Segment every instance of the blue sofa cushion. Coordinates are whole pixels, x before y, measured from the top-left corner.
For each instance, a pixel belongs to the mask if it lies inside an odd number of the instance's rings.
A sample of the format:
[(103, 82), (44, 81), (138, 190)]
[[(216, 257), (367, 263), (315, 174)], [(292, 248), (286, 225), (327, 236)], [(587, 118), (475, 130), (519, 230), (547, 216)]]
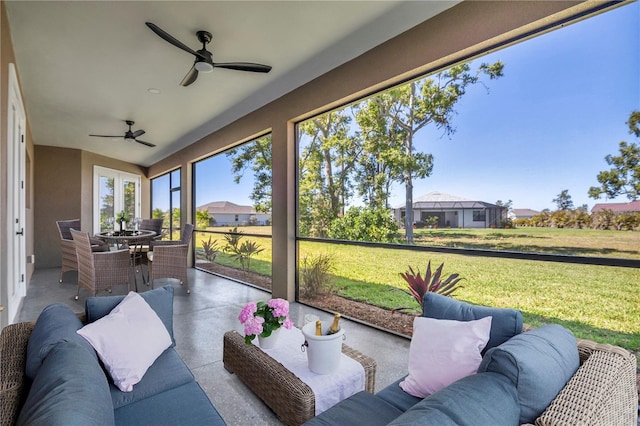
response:
[(167, 348), (156, 360), (149, 368), (146, 372), (142, 380), (134, 386), (132, 392), (123, 392), (109, 379), (109, 384), (113, 405), (116, 409), (136, 402), (190, 382), (194, 381), (194, 377), (189, 369), (176, 352), (174, 348)]
[(138, 401), (116, 409), (115, 414), (116, 424), (137, 426), (144, 425), (157, 425), (196, 426), (207, 425), (214, 426), (226, 424), (197, 382), (193, 381), (186, 384)]
[(380, 398), (365, 391), (362, 391), (355, 394), (306, 422), (305, 425), (311, 426), (316, 425), (325, 425), (329, 426), (342, 425), (365, 425), (370, 426), (385, 425), (403, 413), (402, 411), (384, 401)]
[(26, 401), (20, 413), (17, 424), (35, 426), (103, 425), (114, 424), (114, 412), (107, 380), (92, 350), (75, 342), (60, 341), (51, 348), (44, 360), (34, 380)]
[(519, 425), (520, 410), (517, 399), (517, 392), (515, 387), (508, 378), (497, 373), (482, 373), (468, 376), (459, 380), (426, 398), (397, 418), (388, 425), (401, 426), (437, 425), (442, 426), (485, 425)]
[(453, 299), (453, 298), (430, 292), (424, 295), (423, 312), (422, 316), (431, 318), (451, 320), (466, 321), (477, 320), (488, 316), (492, 317), (491, 331), (489, 340), (486, 346), (482, 352), (484, 354), (490, 348), (500, 345), (514, 336), (521, 333), (523, 324), (522, 315), (520, 311), (515, 309), (501, 308), (494, 308), (471, 304)]
[(405, 412), (419, 402), (423, 400), (423, 398), (419, 398), (409, 394), (402, 389), (399, 385), (405, 378), (402, 378), (384, 388), (375, 395), (403, 412)]
[(79, 318), (66, 304), (59, 303), (46, 306), (39, 316), (32, 332), (28, 340), (25, 373), (28, 378), (33, 379), (35, 378), (41, 365), (51, 349), (60, 341), (73, 341), (88, 349), (97, 362), (97, 356), (87, 341), (75, 332), (83, 326)]
[[(173, 304), (174, 290), (172, 286), (165, 286), (160, 288), (139, 293), (142, 297), (156, 313), (167, 329), (171, 338), (172, 343), (172, 347), (175, 346), (175, 340), (173, 332)], [(88, 324), (107, 315), (123, 300), (125, 296), (103, 296), (101, 297), (90, 297), (86, 299), (85, 307)]]
[(520, 418), (520, 423), (532, 423), (548, 406), (579, 368), (579, 356), (575, 338), (569, 330), (559, 325), (552, 324), (518, 335), (501, 345), (488, 351), (483, 359), (478, 371), (496, 372), (502, 374), (511, 380), (517, 389), (521, 413)]

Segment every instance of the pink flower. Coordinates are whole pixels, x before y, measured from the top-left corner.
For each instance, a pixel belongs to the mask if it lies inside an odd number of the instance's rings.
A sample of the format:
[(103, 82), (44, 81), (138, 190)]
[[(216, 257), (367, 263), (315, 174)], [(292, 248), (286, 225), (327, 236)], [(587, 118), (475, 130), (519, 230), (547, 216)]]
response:
[(272, 308), (272, 312), (274, 317), (278, 317), (287, 316), (289, 309), (289, 305), (288, 301), (280, 298), (275, 298), (277, 299), (272, 299), (267, 302), (268, 306)]
[(293, 323), (289, 317), (287, 317), (283, 323), (283, 327), (287, 329), (291, 329), (293, 327)]
[(245, 323), (244, 321), (244, 327), (245, 335), (258, 335), (262, 333), (263, 329), (264, 318), (260, 317), (255, 317), (251, 316)]
[(239, 319), (241, 323), (245, 324), (248, 320), (254, 317), (254, 314), (257, 310), (257, 305), (254, 303), (248, 303), (242, 310), (239, 315), (238, 319)]

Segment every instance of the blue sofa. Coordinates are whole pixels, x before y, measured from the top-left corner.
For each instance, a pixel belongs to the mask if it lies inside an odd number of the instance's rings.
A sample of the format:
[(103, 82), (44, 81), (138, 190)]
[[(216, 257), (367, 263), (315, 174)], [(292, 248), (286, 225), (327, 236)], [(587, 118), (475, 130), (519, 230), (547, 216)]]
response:
[[(2, 393), (1, 404), (2, 424), (35, 425), (221, 425), (225, 423), (174, 348), (173, 325), (173, 288), (169, 286), (141, 293), (142, 298), (151, 306), (167, 329), (172, 343), (156, 360), (129, 393), (120, 391), (105, 371), (96, 353), (88, 342), (75, 332), (85, 325), (80, 317), (63, 304), (53, 304), (45, 308), (35, 323), (15, 324), (4, 328), (0, 344), (3, 366), (8, 362), (11, 371), (2, 371)], [(107, 315), (125, 296), (87, 298), (84, 322), (89, 323)]]
[(549, 325), (522, 333), (522, 314), (518, 310), (491, 308), (469, 304), (436, 294), (429, 293), (425, 296), (423, 316), (438, 319), (465, 321), (475, 320), (488, 316), (492, 317), (489, 341), (482, 352), (482, 361), (477, 373), (463, 378), (424, 398), (418, 398), (403, 391), (399, 385), (403, 378), (391, 384), (374, 395), (363, 391), (354, 395), (304, 424), (309, 426), (328, 425), (439, 425), (481, 425), (558, 424), (614, 424), (635, 425), (637, 421), (636, 361), (634, 356), (623, 348), (575, 339), (570, 331), (558, 325)]

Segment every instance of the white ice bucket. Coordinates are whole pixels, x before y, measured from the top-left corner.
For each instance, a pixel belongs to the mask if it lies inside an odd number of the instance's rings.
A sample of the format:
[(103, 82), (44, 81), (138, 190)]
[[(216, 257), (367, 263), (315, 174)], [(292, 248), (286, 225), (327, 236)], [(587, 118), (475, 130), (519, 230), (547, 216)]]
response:
[(316, 322), (311, 322), (303, 326), (302, 331), (305, 338), (305, 343), (303, 347), (307, 354), (309, 369), (316, 374), (329, 374), (336, 371), (339, 367), (342, 350), (342, 342), (344, 338), (344, 329), (341, 328), (337, 333), (330, 335), (326, 335), (330, 324), (323, 325), (323, 336), (315, 336)]

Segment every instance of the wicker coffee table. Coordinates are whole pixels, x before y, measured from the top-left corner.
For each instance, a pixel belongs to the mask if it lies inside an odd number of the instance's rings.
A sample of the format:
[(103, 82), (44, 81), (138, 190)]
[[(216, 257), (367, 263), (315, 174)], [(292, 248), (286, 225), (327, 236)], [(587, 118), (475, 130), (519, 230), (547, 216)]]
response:
[[(290, 371), (255, 345), (247, 345), (241, 335), (235, 331), (230, 331), (224, 334), (223, 362), (225, 369), (234, 374), (260, 398), (266, 405), (270, 407), (282, 422), (287, 425), (300, 425), (315, 416), (315, 397), (310, 387), (302, 381)], [(375, 386), (376, 361), (343, 343), (342, 352), (362, 365), (365, 372), (365, 390), (373, 394)]]

